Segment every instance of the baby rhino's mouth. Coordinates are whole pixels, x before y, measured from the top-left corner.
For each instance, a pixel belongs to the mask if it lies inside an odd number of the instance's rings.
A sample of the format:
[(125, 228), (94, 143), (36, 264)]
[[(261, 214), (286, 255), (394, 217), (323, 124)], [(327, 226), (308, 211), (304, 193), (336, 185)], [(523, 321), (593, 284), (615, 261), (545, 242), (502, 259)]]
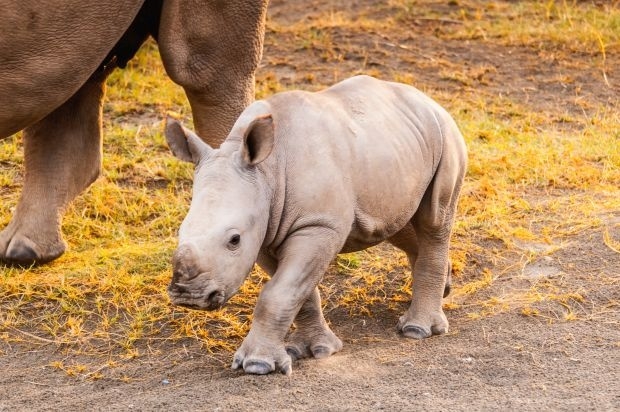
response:
[(209, 291), (205, 294), (198, 295), (195, 293), (190, 293), (183, 290), (182, 286), (176, 285), (171, 285), (168, 289), (168, 293), (172, 303), (175, 305), (197, 310), (215, 310), (221, 308), (227, 300), (224, 291), (215, 289), (216, 290)]

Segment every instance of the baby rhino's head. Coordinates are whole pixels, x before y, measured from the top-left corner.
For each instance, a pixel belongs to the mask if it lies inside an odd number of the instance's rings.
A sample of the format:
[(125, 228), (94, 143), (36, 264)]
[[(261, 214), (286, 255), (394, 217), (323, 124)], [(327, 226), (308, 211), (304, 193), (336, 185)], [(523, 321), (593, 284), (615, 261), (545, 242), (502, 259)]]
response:
[(179, 244), (173, 258), (173, 275), (168, 291), (172, 303), (197, 309), (212, 310), (221, 307), (239, 288), (252, 269), (265, 236), (268, 222), (270, 190), (256, 166), (270, 155), (273, 143), (273, 125), (271, 116), (265, 115), (253, 119), (242, 129), (239, 124), (241, 117), (220, 149), (213, 149), (175, 120), (167, 120), (166, 138), (171, 149), (178, 158), (195, 163), (192, 201), (189, 211), (179, 230)]

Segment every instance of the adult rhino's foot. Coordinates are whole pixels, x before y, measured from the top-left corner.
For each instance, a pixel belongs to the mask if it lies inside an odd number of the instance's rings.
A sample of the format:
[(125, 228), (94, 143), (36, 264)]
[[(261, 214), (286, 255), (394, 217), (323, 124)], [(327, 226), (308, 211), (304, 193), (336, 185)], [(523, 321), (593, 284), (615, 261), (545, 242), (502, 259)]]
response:
[(412, 315), (409, 311), (400, 317), (397, 328), (405, 337), (416, 339), (421, 339), (429, 337), (433, 335), (438, 335), (447, 333), (448, 329), (448, 322), (442, 310), (429, 313), (421, 313), (417, 315)]
[(240, 347), (236, 352), (233, 359), (232, 369), (238, 369), (242, 368), (246, 373), (253, 374), (264, 375), (273, 372), (279, 372), (289, 376), (292, 372), (292, 362), (291, 358), (282, 345), (278, 345), (268, 342), (264, 342), (260, 344), (253, 344), (246, 338)]
[(310, 331), (299, 329), (291, 334), (286, 344), (286, 350), (293, 360), (312, 357), (319, 359), (328, 357), (333, 354), (341, 350), (343, 346), (342, 342), (326, 325), (325, 328), (318, 332)]
[(66, 247), (62, 239), (52, 239), (42, 243), (37, 243), (31, 238), (18, 233), (12, 233), (9, 227), (0, 233), (0, 261), (8, 265), (27, 267), (29, 266), (47, 263), (57, 258), (64, 253)]

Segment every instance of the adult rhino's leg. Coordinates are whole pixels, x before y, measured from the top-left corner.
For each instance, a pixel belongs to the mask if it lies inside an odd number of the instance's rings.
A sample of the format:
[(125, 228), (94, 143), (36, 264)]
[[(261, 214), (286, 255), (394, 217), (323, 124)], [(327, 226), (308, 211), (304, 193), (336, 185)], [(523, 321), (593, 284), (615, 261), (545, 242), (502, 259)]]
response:
[(289, 336), (286, 346), (287, 353), (294, 359), (306, 358), (312, 356), (316, 358), (325, 358), (342, 349), (342, 342), (331, 330), (327, 324), (322, 312), (320, 295), (317, 287), (302, 306), (294, 321), (296, 328), (294, 332)]
[(264, 28), (267, 0), (248, 1), (244, 0), (198, 0), (190, 1), (169, 0), (164, 2), (158, 37), (158, 41), (163, 62), (167, 72), (172, 80), (184, 87), (192, 109), (195, 127), (201, 137), (213, 147), (217, 147), (224, 140), (241, 111), (254, 100), (254, 74), (262, 54)]
[(27, 265), (43, 263), (53, 260), (62, 254), (66, 247), (60, 231), (61, 216), (65, 208), (70, 201), (97, 178), (101, 167), (101, 103), (104, 92), (105, 73), (99, 72), (91, 77), (83, 87), (65, 103), (45, 118), (24, 130), (25, 179), (21, 197), (10, 223), (0, 234), (0, 260), (10, 264)]

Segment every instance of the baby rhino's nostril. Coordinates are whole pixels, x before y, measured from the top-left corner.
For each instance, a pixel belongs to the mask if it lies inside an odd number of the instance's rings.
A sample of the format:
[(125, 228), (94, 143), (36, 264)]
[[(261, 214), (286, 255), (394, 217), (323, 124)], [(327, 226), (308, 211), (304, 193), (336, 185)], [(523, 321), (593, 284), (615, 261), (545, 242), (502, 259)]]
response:
[(207, 295), (207, 299), (206, 302), (208, 303), (209, 309), (215, 309), (219, 308), (224, 304), (226, 299), (225, 298), (224, 292), (220, 290), (216, 290), (211, 292)]
[(217, 303), (221, 295), (221, 292), (217, 290), (216, 290), (212, 292), (207, 296), (207, 298), (208, 302), (213, 303)]

